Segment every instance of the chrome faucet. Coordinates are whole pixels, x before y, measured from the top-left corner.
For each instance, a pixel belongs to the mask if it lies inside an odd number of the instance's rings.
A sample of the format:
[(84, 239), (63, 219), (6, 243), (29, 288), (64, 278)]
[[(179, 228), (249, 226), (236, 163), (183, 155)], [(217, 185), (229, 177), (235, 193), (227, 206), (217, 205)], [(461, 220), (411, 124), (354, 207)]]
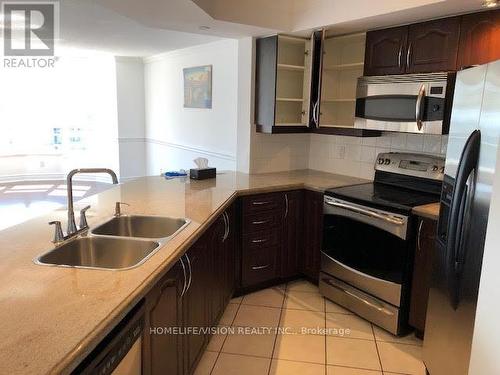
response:
[[(118, 180), (116, 174), (113, 170), (106, 168), (82, 168), (78, 169), (75, 169), (69, 172), (67, 176), (67, 189), (68, 211), (67, 235), (68, 237), (78, 232), (75, 221), (75, 217), (73, 207), (73, 184), (72, 179), (74, 175), (82, 173), (106, 173), (110, 175), (114, 184), (118, 184)], [(83, 230), (88, 227), (85, 216), (85, 211), (90, 207), (86, 207), (81, 213), (80, 224), (84, 226), (79, 229)]]

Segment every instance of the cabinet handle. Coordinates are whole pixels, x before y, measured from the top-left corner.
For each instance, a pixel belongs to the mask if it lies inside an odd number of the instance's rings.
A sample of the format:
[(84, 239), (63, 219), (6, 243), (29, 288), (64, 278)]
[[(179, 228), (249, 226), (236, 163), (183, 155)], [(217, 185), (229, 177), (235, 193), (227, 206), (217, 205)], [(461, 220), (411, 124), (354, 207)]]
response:
[(268, 223), (270, 221), (268, 220), (261, 220), (259, 221), (252, 221), (252, 224), (256, 225)]
[(268, 201), (255, 201), (251, 203), (254, 205), (257, 206), (263, 205), (266, 205), (272, 202)]
[(226, 240), (229, 237), (230, 233), (230, 220), (229, 216), (227, 212), (224, 212), (226, 216), (227, 222), (227, 229)]
[(402, 61), (401, 63), (402, 54), (403, 44), (400, 44), (400, 46), (398, 54), (398, 68), (401, 68), (401, 65)]
[(254, 270), (260, 270), (265, 269), (271, 266), (269, 265), (271, 264), (266, 264), (268, 265), (257, 266), (253, 266), (251, 267), (253, 271)]
[(406, 64), (408, 68), (410, 65), (410, 60), (411, 54), (412, 44), (410, 41), (408, 48), (406, 58)]
[(182, 290), (181, 294), (181, 298), (183, 297), (186, 291), (187, 281), (187, 277), (186, 268), (183, 260), (182, 257), (179, 260), (181, 264), (183, 272), (184, 280), (183, 290)]
[(224, 221), (224, 233), (222, 238), (222, 242), (225, 242), (226, 238), (227, 240), (228, 230), (228, 223), (227, 219), (226, 212), (223, 212), (222, 216)]
[(423, 225), (424, 220), (421, 220), (419, 225), (417, 237), (417, 252), (420, 252), (421, 250), (421, 233)]
[(264, 243), (268, 241), (268, 239), (256, 239), (251, 241), (253, 243)]
[(286, 219), (288, 215), (289, 208), (289, 204), (288, 195), (289, 194), (285, 193), (285, 213), (284, 218)]
[(185, 256), (188, 264), (189, 272), (189, 277), (188, 284), (186, 288), (186, 293), (189, 290), (192, 283), (192, 271), (191, 262), (188, 255), (186, 253)]

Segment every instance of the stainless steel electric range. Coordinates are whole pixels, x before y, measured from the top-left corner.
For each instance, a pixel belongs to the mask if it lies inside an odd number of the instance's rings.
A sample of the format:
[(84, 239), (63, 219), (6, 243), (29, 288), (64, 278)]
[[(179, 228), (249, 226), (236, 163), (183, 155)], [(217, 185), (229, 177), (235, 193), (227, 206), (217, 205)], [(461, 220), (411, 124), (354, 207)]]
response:
[(320, 292), (326, 297), (396, 335), (404, 333), (407, 329), (411, 280), (415, 247), (416, 228), (411, 213), (413, 207), (439, 201), (444, 169), (444, 158), (419, 154), (397, 153), (383, 153), (378, 155), (375, 167), (375, 182), (327, 190), (324, 199), (324, 228), (321, 259)]

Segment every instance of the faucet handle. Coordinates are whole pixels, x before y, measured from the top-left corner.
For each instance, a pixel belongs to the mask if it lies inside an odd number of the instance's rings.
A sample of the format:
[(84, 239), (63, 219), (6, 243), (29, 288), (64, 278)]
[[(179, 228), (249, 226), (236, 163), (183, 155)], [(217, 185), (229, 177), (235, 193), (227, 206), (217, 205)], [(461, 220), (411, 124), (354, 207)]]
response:
[(116, 202), (115, 207), (115, 216), (121, 216), (121, 205), (130, 206), (130, 204), (122, 202)]
[(80, 210), (80, 222), (79, 224), (80, 230), (86, 228), (88, 228), (88, 225), (86, 217), (86, 211), (92, 207), (89, 205)]
[(52, 242), (56, 244), (64, 240), (64, 234), (62, 230), (61, 222), (59, 221), (52, 221), (47, 224), (51, 225), (55, 225), (55, 230), (54, 237)]

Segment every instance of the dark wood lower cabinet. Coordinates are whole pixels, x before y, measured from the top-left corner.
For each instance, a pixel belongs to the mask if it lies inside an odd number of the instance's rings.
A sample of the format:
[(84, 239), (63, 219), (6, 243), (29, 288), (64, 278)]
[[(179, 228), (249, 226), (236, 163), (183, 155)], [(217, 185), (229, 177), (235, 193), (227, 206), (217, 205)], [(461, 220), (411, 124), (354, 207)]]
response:
[(283, 245), (281, 251), (280, 265), (282, 278), (289, 278), (299, 274), (300, 253), (303, 243), (302, 239), (303, 233), (303, 208), (304, 204), (303, 200), (304, 192), (302, 191), (285, 192), (285, 219), (283, 225)]
[(185, 329), (183, 350), (184, 354), (185, 373), (190, 374), (194, 371), (199, 359), (203, 353), (208, 336), (199, 332), (189, 331), (192, 329), (202, 329), (210, 325), (209, 316), (207, 293), (207, 285), (214, 284), (208, 273), (208, 264), (214, 249), (210, 249), (206, 239), (203, 237), (190, 248), (185, 256), (188, 273), (186, 289), (182, 302), (183, 322), (183, 328)]
[(151, 375), (162, 375), (166, 374), (179, 375), (183, 374), (184, 368), (182, 351), (183, 345), (181, 335), (172, 334), (162, 331), (166, 328), (177, 329), (182, 326), (182, 313), (181, 296), (184, 285), (184, 274), (180, 262), (178, 262), (146, 297), (145, 302), (145, 330), (143, 340), (143, 373)]
[[(143, 370), (144, 375), (181, 375), (193, 373), (208, 343), (209, 335), (200, 330), (216, 325), (232, 295), (235, 287), (236, 254), (235, 239), (235, 214), (234, 207), (229, 207), (178, 261), (167, 274), (150, 292), (146, 297), (146, 314), (143, 351), (144, 355)], [(171, 328), (179, 332), (167, 332), (165, 328)]]
[(422, 338), (424, 334), (427, 305), (431, 280), (433, 255), (436, 250), (436, 221), (428, 219), (419, 218), (417, 224), (417, 229), (416, 248), (414, 262), (409, 320), (410, 325), (416, 329), (416, 335)]
[(313, 281), (317, 283), (319, 278), (321, 255), (321, 246), (323, 231), (323, 193), (311, 191), (305, 191), (304, 200), (304, 209), (303, 238), (303, 242), (300, 266), (301, 272)]

